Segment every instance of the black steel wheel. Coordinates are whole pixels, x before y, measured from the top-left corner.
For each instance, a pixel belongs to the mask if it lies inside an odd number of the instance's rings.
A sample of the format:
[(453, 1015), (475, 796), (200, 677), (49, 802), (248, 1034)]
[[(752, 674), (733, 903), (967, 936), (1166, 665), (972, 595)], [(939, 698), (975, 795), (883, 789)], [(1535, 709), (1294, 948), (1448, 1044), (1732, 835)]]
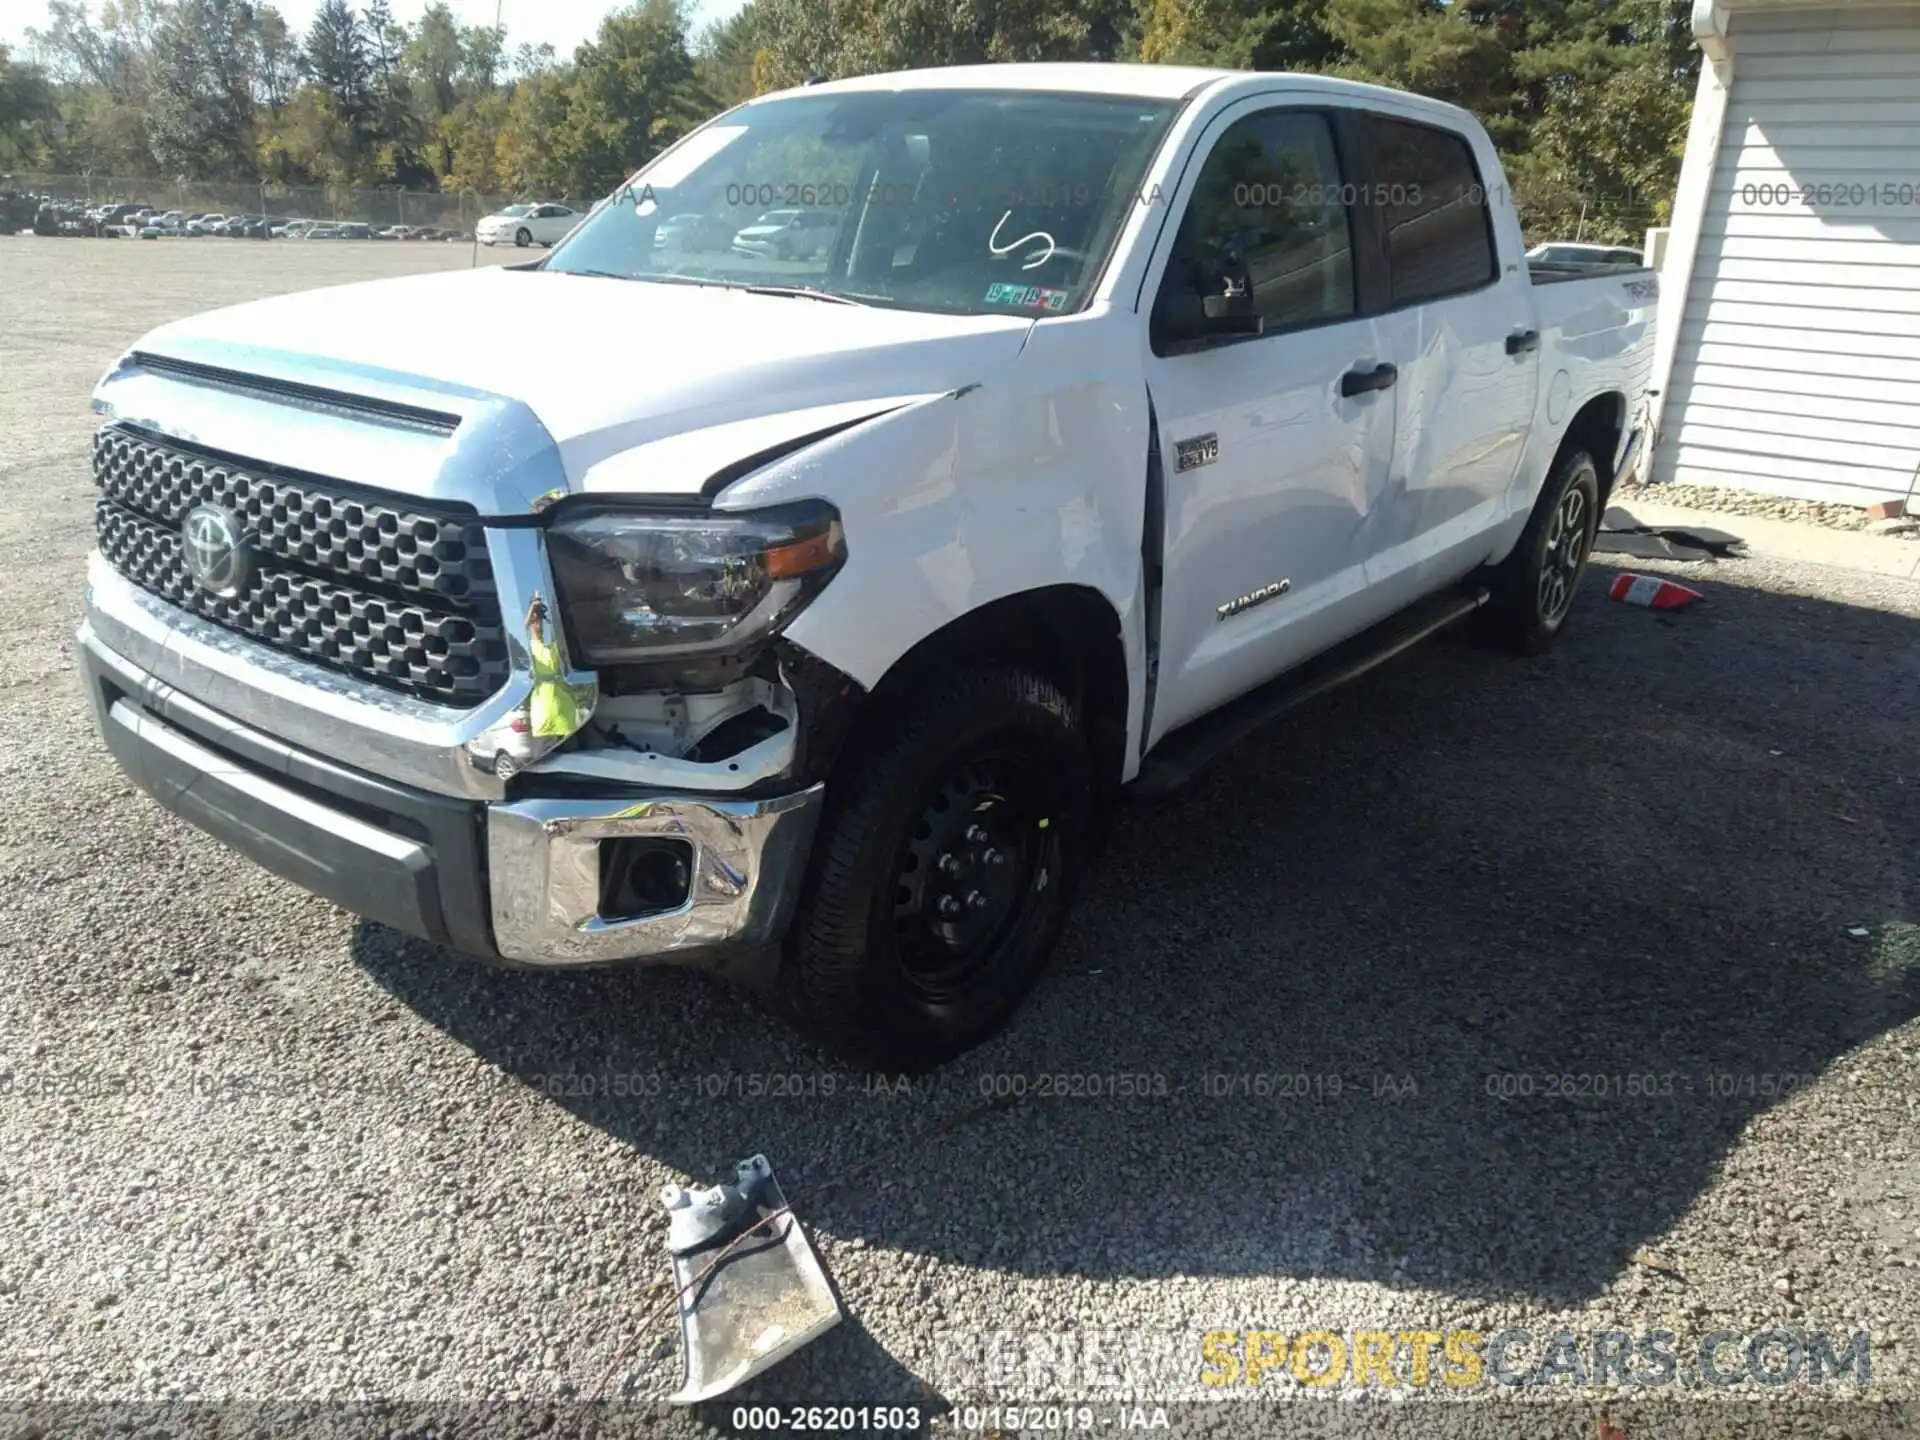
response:
[(932, 680), (904, 702), (878, 742), (849, 754), (833, 777), (805, 891), (791, 932), (778, 986), (786, 1009), (802, 1027), (841, 1054), (888, 1071), (923, 1071), (977, 1044), (1005, 1022), (1037, 979), (1059, 934), (1078, 875), (1091, 812), (1090, 759), (1076, 712), (1063, 691), (1046, 676), (1013, 667), (969, 665)]
[(943, 780), (922, 810), (897, 858), (894, 904), (894, 938), (905, 983), (933, 1005), (953, 1004), (993, 966), (1007, 962), (1028, 912), (1044, 901), (1044, 891), (1059, 868), (1058, 834), (1050, 827), (1050, 788), (1021, 755), (995, 755), (964, 761)]

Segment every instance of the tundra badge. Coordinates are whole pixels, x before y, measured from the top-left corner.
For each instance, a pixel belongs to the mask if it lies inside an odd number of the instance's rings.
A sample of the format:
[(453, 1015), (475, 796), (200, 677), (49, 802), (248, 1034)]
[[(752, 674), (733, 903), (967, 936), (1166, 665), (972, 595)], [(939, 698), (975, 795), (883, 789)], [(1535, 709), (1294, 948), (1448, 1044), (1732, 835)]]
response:
[(1224, 621), (1275, 598), (1287, 594), (1292, 586), (1289, 579), (1283, 579), (1218, 606), (1216, 612), (1218, 620)]

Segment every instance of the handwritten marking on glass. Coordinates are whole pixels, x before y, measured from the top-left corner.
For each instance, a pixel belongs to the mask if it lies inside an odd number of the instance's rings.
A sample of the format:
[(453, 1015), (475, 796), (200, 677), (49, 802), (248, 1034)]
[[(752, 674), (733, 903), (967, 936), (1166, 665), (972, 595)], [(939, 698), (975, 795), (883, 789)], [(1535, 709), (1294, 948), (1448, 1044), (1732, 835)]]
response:
[(1022, 270), (1030, 270), (1043, 265), (1051, 259), (1057, 247), (1052, 236), (1045, 231), (1038, 231), (1022, 236), (1003, 245), (997, 243), (1001, 229), (1011, 217), (1013, 212), (1009, 209), (1002, 216), (989, 239), (990, 253), (997, 258), (1005, 256), (1031, 242), (1043, 242), (1046, 250), (1021, 266)]

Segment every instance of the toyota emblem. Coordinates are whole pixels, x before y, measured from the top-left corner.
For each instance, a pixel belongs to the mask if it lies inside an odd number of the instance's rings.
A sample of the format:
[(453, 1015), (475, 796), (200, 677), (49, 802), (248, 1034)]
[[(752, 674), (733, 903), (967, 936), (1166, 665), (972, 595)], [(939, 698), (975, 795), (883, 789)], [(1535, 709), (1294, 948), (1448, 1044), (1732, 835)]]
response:
[(220, 506), (204, 504), (195, 507), (187, 515), (182, 526), (185, 561), (190, 572), (202, 588), (222, 598), (234, 598), (242, 592), (251, 577), (251, 557), (243, 540), (240, 522), (232, 512)]

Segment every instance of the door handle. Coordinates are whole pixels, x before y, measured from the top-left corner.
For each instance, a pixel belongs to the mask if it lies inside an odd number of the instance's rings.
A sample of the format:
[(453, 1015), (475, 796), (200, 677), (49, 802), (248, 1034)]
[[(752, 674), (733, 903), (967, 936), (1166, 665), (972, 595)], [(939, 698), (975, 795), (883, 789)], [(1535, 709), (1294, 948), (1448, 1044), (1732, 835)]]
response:
[(1524, 330), (1508, 335), (1506, 342), (1506, 351), (1511, 356), (1539, 350), (1541, 341), (1540, 333), (1536, 330)]
[(1370, 370), (1353, 370), (1342, 377), (1341, 391), (1342, 397), (1351, 398), (1367, 393), (1390, 389), (1397, 382), (1398, 372), (1394, 365), (1382, 363)]

